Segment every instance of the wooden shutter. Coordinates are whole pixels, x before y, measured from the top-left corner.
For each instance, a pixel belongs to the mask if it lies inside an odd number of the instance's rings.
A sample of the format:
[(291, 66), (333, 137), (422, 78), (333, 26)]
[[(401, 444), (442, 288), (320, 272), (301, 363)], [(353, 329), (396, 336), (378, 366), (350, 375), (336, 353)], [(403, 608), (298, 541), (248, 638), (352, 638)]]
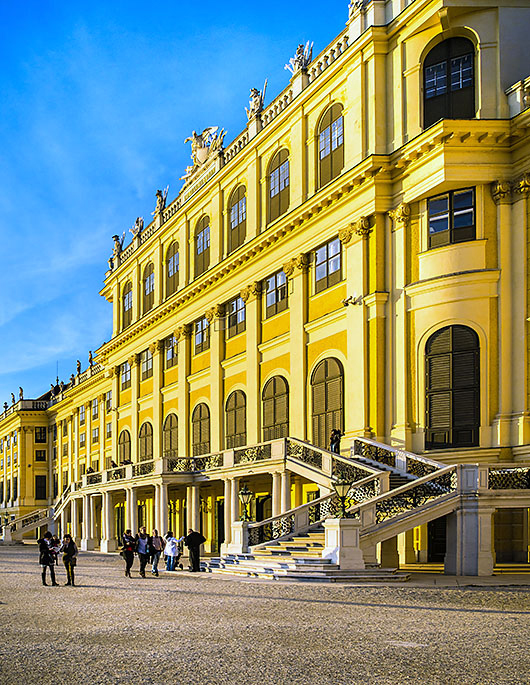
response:
[(322, 360), (315, 370), (312, 377), (312, 407), (313, 443), (320, 447), (328, 447), (330, 433), (333, 428), (343, 430), (343, 374), (342, 365), (334, 358)]

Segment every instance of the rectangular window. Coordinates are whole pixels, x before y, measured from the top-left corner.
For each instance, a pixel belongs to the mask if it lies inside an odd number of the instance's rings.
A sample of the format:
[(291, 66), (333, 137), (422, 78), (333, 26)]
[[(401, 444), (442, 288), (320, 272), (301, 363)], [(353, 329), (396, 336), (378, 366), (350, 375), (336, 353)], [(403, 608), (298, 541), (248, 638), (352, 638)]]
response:
[(47, 437), (47, 431), (46, 427), (35, 427), (35, 443), (46, 443)]
[(6, 500), (9, 501), (11, 500), (11, 481), (9, 480), (7, 480), (7, 485)]
[(86, 443), (86, 435), (83, 431), (83, 433), (81, 433), (79, 437), (80, 447), (84, 447)]
[(93, 399), (91, 404), (92, 408), (92, 419), (97, 419), (99, 414), (99, 403), (97, 398)]
[(53, 441), (55, 442), (57, 439), (57, 425), (55, 424), (53, 424), (52, 429)]
[(141, 379), (145, 380), (153, 376), (153, 357), (151, 352), (148, 348), (141, 353)]
[(106, 425), (106, 438), (109, 439), (112, 437), (112, 424), (111, 422), (107, 422)]
[(170, 336), (165, 339), (164, 343), (165, 355), (165, 368), (167, 369), (172, 367), (176, 365), (178, 360), (178, 347), (176, 338), (174, 336)]
[(270, 173), (270, 198), (274, 197), (289, 186), (289, 161), (287, 160), (277, 168)]
[(318, 248), (315, 252), (315, 292), (318, 293), (334, 285), (342, 280), (341, 253), (341, 244), (339, 239), (336, 238)]
[(16, 445), (17, 443), (17, 431), (15, 431), (13, 435), (13, 445)]
[(209, 225), (203, 229), (197, 236), (197, 254), (199, 255), (206, 251), (210, 246), (210, 227)]
[(425, 68), (425, 97), (428, 99), (441, 95), (447, 92), (447, 64), (444, 60), (444, 62), (434, 65)]
[(13, 500), (17, 500), (18, 498), (18, 477), (15, 476), (13, 479)]
[(131, 386), (131, 368), (129, 362), (124, 362), (126, 363), (121, 364), (121, 389), (124, 390)]
[(227, 327), (227, 337), (230, 338), (246, 330), (246, 315), (245, 304), (242, 298), (239, 296), (228, 302), (227, 307), (228, 326)]
[(475, 239), (475, 196), (474, 188), (454, 191), (428, 199), (429, 248), (435, 248), (441, 246)]
[(67, 456), (68, 454), (68, 446), (67, 444), (63, 444), (62, 449), (62, 454), (63, 456)]
[(36, 450), (35, 455), (35, 461), (46, 461), (46, 450)]
[(99, 442), (99, 427), (97, 427), (92, 429), (92, 443), (96, 443)]
[(288, 305), (288, 298), (287, 279), (283, 269), (265, 280), (264, 285), (266, 304), (265, 316), (268, 318), (286, 309)]
[(207, 319), (204, 317), (194, 322), (194, 354), (198, 354), (210, 348), (210, 328)]
[(79, 417), (80, 425), (84, 425), (85, 423), (85, 406), (83, 405), (82, 404), (79, 408)]
[(35, 500), (47, 500), (47, 488), (46, 475), (35, 475)]
[(107, 413), (111, 411), (112, 407), (112, 391), (107, 391), (106, 395), (105, 396), (105, 403), (106, 411)]

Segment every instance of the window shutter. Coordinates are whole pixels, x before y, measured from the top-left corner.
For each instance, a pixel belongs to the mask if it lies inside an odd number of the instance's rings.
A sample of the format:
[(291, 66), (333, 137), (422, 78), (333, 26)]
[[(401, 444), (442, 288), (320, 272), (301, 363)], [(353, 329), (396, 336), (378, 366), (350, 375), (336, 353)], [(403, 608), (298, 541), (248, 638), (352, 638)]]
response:
[(430, 390), (448, 389), (451, 384), (451, 358), (449, 354), (445, 355), (432, 357), (427, 360), (427, 384)]

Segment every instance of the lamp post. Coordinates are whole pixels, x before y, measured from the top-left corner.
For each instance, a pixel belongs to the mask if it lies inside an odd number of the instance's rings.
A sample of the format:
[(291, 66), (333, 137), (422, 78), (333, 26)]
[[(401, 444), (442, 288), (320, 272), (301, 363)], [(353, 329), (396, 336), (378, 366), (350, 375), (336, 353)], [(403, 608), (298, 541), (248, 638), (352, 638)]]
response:
[(247, 487), (246, 483), (244, 483), (238, 494), (240, 500), (243, 506), (243, 510), (242, 519), (244, 521), (249, 521), (250, 517), (248, 507), (253, 496), (253, 494)]
[(351, 487), (351, 483), (348, 481), (343, 479), (339, 479), (332, 483), (336, 493), (339, 498), (340, 502), (340, 515), (341, 519), (346, 517), (346, 501), (348, 497), (348, 493)]

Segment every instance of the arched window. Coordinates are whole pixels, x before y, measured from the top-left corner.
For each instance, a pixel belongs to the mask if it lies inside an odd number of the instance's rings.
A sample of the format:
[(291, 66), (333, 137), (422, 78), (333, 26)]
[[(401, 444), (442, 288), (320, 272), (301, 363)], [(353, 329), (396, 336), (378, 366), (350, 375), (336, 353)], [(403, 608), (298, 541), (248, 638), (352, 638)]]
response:
[(425, 447), (433, 449), (438, 448), (474, 446), (479, 444), (479, 426), (480, 422), (479, 401), (479, 383), (480, 379), (479, 356), (479, 343), (477, 334), (468, 327), (458, 325), (444, 328), (433, 334), (427, 341), (425, 354), (426, 384), (426, 432)]
[(178, 455), (178, 420), (176, 414), (169, 414), (164, 422), (163, 433), (163, 453), (165, 457), (174, 457)]
[(444, 118), (453, 119), (467, 119), (475, 117), (474, 78), (474, 47), (470, 40), (463, 38), (450, 38), (435, 46), (426, 56), (423, 67), (424, 97), (424, 128), (428, 127), (437, 121)]
[(129, 326), (132, 322), (133, 306), (132, 282), (127, 282), (123, 289), (122, 300), (122, 328), (124, 329)]
[(209, 268), (210, 260), (210, 225), (208, 216), (204, 216), (198, 221), (195, 231), (195, 275), (196, 277), (202, 274)]
[(122, 465), (131, 462), (131, 441), (129, 432), (127, 430), (123, 430), (120, 434), (118, 442), (118, 454), (119, 464)]
[(344, 396), (343, 369), (341, 364), (336, 358), (328, 358), (319, 363), (313, 372), (311, 380), (312, 392), (312, 416), (313, 444), (323, 448), (329, 448), (329, 440), (332, 429), (343, 430), (343, 416)]
[(342, 170), (344, 165), (344, 139), (342, 105), (336, 104), (329, 108), (322, 118), (318, 127), (317, 136), (318, 164), (318, 182), (320, 188), (338, 176)]
[(153, 263), (149, 263), (144, 269), (143, 282), (143, 312), (144, 314), (152, 309), (154, 305), (154, 289), (155, 285), (154, 280), (154, 267)]
[(173, 242), (169, 247), (166, 254), (166, 297), (168, 297), (177, 291), (179, 282), (179, 247), (177, 242)]
[(246, 394), (240, 390), (237, 390), (228, 397), (226, 404), (226, 449), (229, 449), (246, 445)]
[(244, 186), (239, 186), (232, 194), (230, 199), (228, 208), (229, 222), (229, 234), (228, 238), (229, 252), (232, 252), (243, 244), (246, 236), (246, 192)]
[(287, 381), (281, 376), (275, 376), (265, 384), (262, 395), (263, 417), (263, 440), (265, 441), (279, 438), (288, 437), (289, 431), (289, 387)]
[(210, 453), (210, 412), (208, 406), (204, 403), (200, 403), (195, 408), (192, 415), (192, 440), (193, 456), (198, 456)]
[(269, 166), (268, 183), (269, 221), (270, 223), (286, 212), (289, 206), (289, 155), (288, 150), (284, 149), (278, 152), (273, 158)]
[(153, 459), (153, 430), (150, 423), (146, 422), (141, 427), (139, 435), (139, 461), (147, 461)]

